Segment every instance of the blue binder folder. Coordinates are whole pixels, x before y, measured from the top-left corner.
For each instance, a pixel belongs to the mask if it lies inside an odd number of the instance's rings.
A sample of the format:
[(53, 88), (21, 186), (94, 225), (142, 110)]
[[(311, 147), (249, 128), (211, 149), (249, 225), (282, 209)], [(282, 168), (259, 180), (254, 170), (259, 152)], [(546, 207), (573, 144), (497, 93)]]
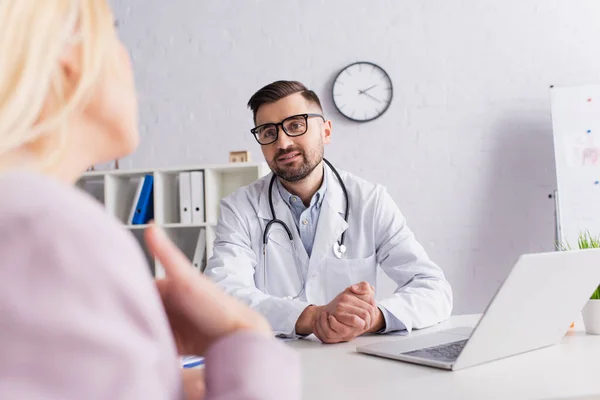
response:
[(153, 197), (153, 175), (147, 175), (143, 178), (144, 180), (141, 192), (138, 200), (133, 218), (131, 222), (134, 225), (145, 224), (149, 222), (154, 216)]

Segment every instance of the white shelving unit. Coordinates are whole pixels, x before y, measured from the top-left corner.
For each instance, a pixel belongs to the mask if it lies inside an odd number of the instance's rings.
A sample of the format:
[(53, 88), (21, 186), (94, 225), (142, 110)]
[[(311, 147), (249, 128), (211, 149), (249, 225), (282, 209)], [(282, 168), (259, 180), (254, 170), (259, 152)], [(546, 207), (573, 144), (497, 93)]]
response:
[[(164, 270), (158, 261), (150, 255), (143, 240), (143, 231), (149, 225), (133, 225), (128, 221), (131, 208), (136, 196), (136, 190), (141, 179), (148, 175), (154, 176), (153, 199), (154, 223), (162, 227), (188, 258), (192, 260), (201, 230), (205, 230), (206, 244), (205, 258), (199, 269), (203, 270), (207, 259), (211, 257), (216, 225), (219, 217), (219, 208), (220, 200), (240, 187), (247, 185), (268, 174), (270, 170), (266, 163), (233, 163), (218, 165), (195, 165), (173, 168), (153, 169), (89, 171), (85, 173), (77, 182), (78, 186), (89, 193), (105, 206), (108, 213), (119, 219), (137, 240), (144, 251), (154, 277), (164, 277)], [(205, 221), (200, 223), (180, 223), (179, 173), (192, 171), (204, 171), (204, 209)]]

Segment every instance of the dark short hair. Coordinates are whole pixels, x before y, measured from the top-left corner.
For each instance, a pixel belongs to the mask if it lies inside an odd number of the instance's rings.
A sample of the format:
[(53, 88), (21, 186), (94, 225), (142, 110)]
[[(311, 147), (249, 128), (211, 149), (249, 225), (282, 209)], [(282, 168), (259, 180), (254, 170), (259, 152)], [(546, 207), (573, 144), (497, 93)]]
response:
[(305, 85), (297, 81), (287, 81), (281, 80), (269, 84), (257, 91), (250, 99), (247, 106), (252, 110), (254, 122), (256, 119), (256, 115), (260, 107), (265, 104), (269, 104), (296, 93), (300, 93), (308, 101), (317, 105), (322, 110), (321, 103), (317, 95), (314, 91), (307, 89)]

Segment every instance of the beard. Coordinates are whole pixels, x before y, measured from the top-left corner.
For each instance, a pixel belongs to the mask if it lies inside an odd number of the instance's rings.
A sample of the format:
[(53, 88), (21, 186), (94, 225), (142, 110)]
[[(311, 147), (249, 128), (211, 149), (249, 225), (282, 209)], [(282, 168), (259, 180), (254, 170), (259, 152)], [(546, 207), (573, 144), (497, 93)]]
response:
[[(268, 164), (273, 173), (279, 177), (279, 178), (288, 182), (298, 182), (308, 177), (323, 159), (323, 144), (310, 153), (305, 152), (302, 148), (298, 147), (290, 148), (278, 152)], [(296, 166), (290, 165), (278, 165), (278, 159), (286, 155), (298, 151), (300, 159), (300, 165)]]

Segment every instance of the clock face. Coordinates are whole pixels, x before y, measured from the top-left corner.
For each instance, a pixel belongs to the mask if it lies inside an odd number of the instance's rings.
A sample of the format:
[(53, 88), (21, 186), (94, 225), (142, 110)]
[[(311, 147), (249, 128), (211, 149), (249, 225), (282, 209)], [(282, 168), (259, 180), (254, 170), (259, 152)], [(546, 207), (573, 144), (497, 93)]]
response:
[(390, 79), (387, 73), (380, 67), (372, 63), (366, 62), (357, 62), (346, 67), (339, 73), (334, 82), (333, 89), (333, 98), (335, 106), (343, 115), (352, 120), (363, 122), (370, 121), (382, 115), (388, 108), (391, 102), (393, 95), (393, 87)]

